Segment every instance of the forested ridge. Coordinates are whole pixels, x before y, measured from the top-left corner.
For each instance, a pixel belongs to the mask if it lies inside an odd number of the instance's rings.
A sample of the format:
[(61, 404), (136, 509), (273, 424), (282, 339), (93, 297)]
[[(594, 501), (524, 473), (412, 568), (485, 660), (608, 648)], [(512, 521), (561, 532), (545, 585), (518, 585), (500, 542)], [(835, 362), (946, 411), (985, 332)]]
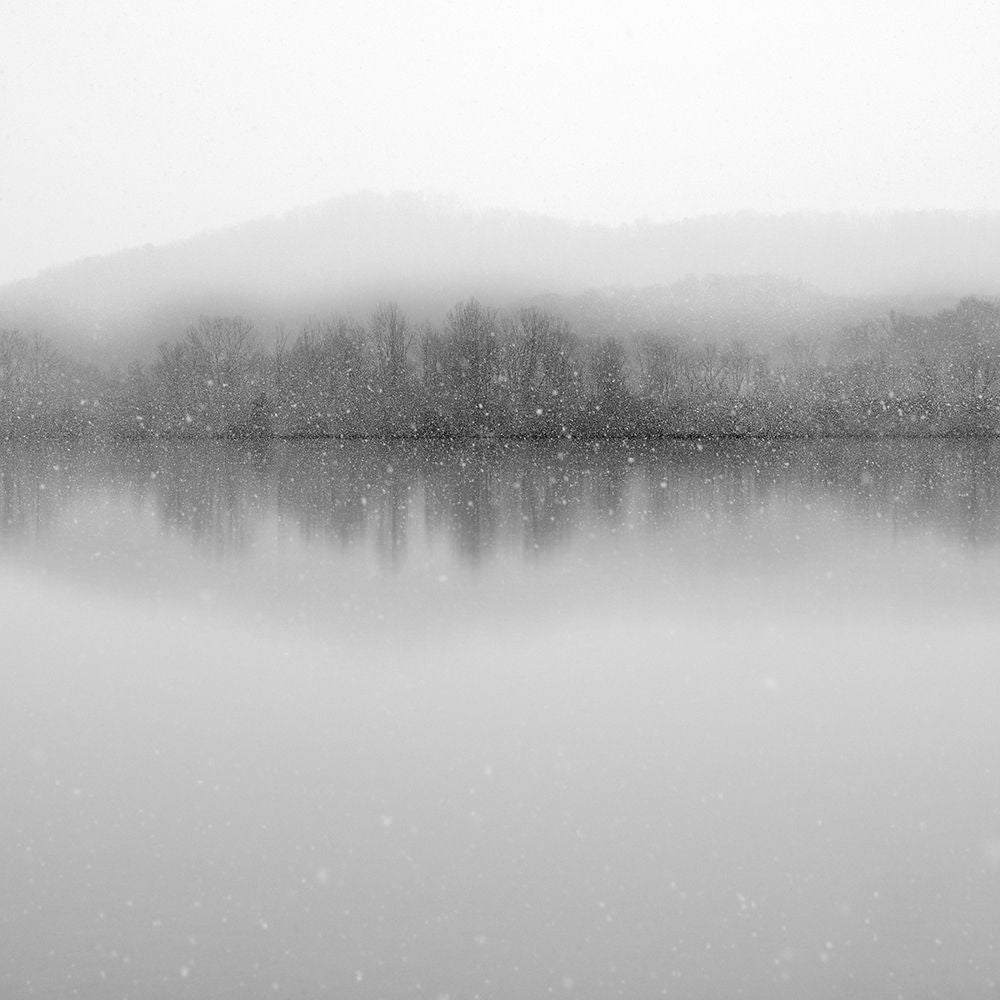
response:
[(394, 303), (381, 304), (365, 322), (344, 315), (308, 321), (293, 338), (283, 335), (265, 342), (251, 322), (239, 316), (204, 316), (174, 341), (162, 343), (150, 364), (134, 363), (125, 371), (78, 364), (54, 349), (41, 334), (0, 330), (0, 438), (61, 437), (486, 437), (853, 436), (1000, 435), (1000, 299), (965, 298), (952, 308), (927, 317), (895, 314), (846, 329), (828, 343), (790, 336), (765, 353), (739, 339), (701, 344), (651, 329), (628, 339), (578, 336), (563, 318), (535, 307), (501, 312), (470, 298), (454, 306), (439, 325), (414, 325)]

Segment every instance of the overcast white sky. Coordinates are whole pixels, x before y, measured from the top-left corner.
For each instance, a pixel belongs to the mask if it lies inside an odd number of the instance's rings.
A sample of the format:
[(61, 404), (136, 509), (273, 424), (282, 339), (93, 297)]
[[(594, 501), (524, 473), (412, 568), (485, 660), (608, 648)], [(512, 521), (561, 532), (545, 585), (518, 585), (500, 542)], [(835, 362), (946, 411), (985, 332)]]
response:
[(87, 254), (170, 239), (362, 189), (432, 191), (479, 206), (513, 206), (573, 218), (608, 221), (657, 220), (739, 209), (1000, 208), (1000, 6), (994, 2), (810, 2), (806, 0), (651, 2), (417, 0), (395, 3), (319, 0), (233, 3), (222, 0), (0, 0), (0, 282)]

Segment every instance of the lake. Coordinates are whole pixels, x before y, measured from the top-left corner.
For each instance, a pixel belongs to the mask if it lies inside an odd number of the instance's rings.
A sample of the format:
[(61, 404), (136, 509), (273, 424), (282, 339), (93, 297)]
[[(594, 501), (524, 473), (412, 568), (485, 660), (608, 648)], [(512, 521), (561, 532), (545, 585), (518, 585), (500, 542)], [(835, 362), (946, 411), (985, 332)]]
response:
[(262, 444), (5, 445), (0, 452), (0, 942), (0, 996), (16, 998), (390, 997), (997, 998), (1000, 980), (1000, 446), (987, 442), (904, 441), (395, 444), (330, 441)]

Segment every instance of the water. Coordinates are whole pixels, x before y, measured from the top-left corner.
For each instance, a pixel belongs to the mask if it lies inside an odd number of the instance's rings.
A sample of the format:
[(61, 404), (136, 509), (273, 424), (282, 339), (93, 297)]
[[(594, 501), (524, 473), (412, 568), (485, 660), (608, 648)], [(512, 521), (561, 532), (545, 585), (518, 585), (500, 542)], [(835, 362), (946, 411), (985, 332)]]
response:
[(0, 460), (0, 614), (4, 695), (0, 712), (0, 996), (81, 998), (276, 997), (997, 997), (1000, 993), (1000, 618), (1000, 450), (993, 444), (824, 442), (807, 444), (389, 446), (373, 444), (177, 445), (8, 447)]

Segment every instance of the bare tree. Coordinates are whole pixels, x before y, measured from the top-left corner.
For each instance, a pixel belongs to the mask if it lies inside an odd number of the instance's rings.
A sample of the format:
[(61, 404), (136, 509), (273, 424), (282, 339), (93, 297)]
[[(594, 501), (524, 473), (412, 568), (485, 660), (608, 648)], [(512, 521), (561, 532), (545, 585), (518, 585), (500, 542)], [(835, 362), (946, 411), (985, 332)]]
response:
[(725, 360), (716, 342), (709, 342), (694, 357), (694, 369), (697, 374), (699, 386), (706, 392), (713, 395), (718, 393), (722, 386), (725, 376)]
[(387, 386), (395, 388), (404, 383), (409, 371), (409, 358), (414, 339), (405, 316), (394, 302), (384, 302), (379, 304), (373, 313), (369, 325), (369, 334), (375, 357), (375, 365), (380, 381)]
[(723, 355), (722, 361), (731, 392), (734, 396), (739, 397), (751, 391), (756, 377), (762, 366), (762, 359), (750, 352), (744, 341), (736, 338), (731, 343)]
[(453, 307), (446, 316), (445, 331), (447, 346), (446, 366), (450, 377), (452, 393), (452, 405), (462, 418), (480, 424), (496, 415), (499, 399), (499, 357), (498, 316), (496, 310), (482, 306), (476, 299), (472, 298)]
[(504, 355), (503, 378), (508, 387), (513, 410), (520, 418), (541, 412), (562, 422), (574, 400), (578, 369), (575, 339), (566, 321), (531, 306), (518, 310), (510, 317)]
[(653, 333), (648, 333), (637, 339), (635, 351), (640, 397), (661, 407), (667, 406), (672, 400), (682, 373), (682, 356), (680, 346), (676, 339)]
[(991, 401), (1000, 386), (1000, 301), (971, 298), (962, 299), (953, 311), (942, 316), (948, 330), (952, 356), (951, 374), (967, 404), (976, 409)]

